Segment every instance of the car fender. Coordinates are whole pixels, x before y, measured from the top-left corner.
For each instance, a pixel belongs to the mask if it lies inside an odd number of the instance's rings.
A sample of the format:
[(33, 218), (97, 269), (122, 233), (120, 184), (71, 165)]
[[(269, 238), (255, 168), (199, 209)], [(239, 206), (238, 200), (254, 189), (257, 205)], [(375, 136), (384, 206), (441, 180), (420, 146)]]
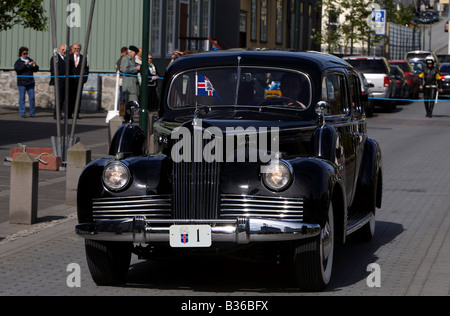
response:
[(125, 124), (118, 128), (112, 139), (109, 151), (109, 155), (115, 156), (119, 155), (124, 156), (136, 156), (143, 155), (146, 151), (146, 137), (144, 132), (139, 126), (132, 124)]
[[(77, 208), (79, 223), (92, 221), (92, 200), (99, 198), (130, 196), (139, 196), (163, 194), (171, 193), (172, 187), (170, 183), (168, 174), (171, 172), (170, 159), (163, 155), (157, 156), (145, 156), (131, 157), (119, 160), (110, 156), (98, 159), (86, 166), (80, 176), (77, 191)], [(126, 165), (130, 173), (130, 180), (127, 186), (121, 190), (117, 191), (111, 191), (107, 189), (103, 183), (103, 172), (106, 166), (112, 161), (119, 161)]]
[[(368, 137), (365, 142), (364, 147), (363, 157), (360, 168), (358, 178), (356, 195), (356, 201), (358, 204), (358, 199), (365, 199), (372, 194), (373, 190), (377, 190), (376, 200), (375, 203), (376, 207), (381, 208), (382, 200), (382, 191), (383, 175), (382, 173), (383, 167), (381, 149), (380, 145), (373, 139)], [(377, 185), (377, 187), (373, 186)]]

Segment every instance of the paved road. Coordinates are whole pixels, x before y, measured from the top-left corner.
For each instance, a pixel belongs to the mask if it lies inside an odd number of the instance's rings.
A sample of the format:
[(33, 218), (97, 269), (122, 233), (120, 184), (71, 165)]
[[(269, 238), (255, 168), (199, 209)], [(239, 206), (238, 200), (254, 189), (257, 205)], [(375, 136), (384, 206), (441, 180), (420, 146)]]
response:
[[(450, 295), (450, 273), (448, 264), (450, 257), (450, 183), (448, 179), (450, 175), (450, 102), (442, 102), (437, 106), (434, 119), (426, 118), (422, 102), (415, 102), (410, 104), (399, 106), (397, 112), (390, 114), (378, 112), (368, 120), (370, 135), (378, 140), (382, 146), (384, 159), (384, 204), (377, 216), (377, 232), (371, 243), (351, 243), (337, 249), (333, 278), (326, 290), (318, 295), (387, 295), (392, 296), (415, 295)], [(75, 209), (64, 205), (63, 199), (54, 197), (53, 190), (64, 183), (64, 174), (49, 172), (42, 178), (48, 189), (40, 198), (39, 203), (45, 197), (55, 201), (45, 201), (39, 209), (40, 222), (32, 227), (9, 225), (5, 220), (8, 185), (7, 180), (8, 167), (4, 166), (0, 168), (0, 269), (0, 295), (132, 295), (169, 296), (173, 295), (212, 296), (293, 296), (309, 294), (297, 292), (288, 274), (276, 266), (269, 264), (244, 263), (231, 258), (213, 258), (209, 260), (179, 259), (168, 262), (141, 261), (133, 257), (127, 284), (119, 287), (97, 287), (90, 278), (84, 254), (84, 242), (74, 234)], [(106, 128), (103, 119), (94, 117), (81, 120), (82, 127), (81, 140), (93, 145), (99, 156), (106, 147)], [(20, 121), (11, 115), (2, 115), (0, 119), (0, 133), (4, 136), (6, 126), (11, 126)], [(379, 268), (380, 283), (372, 282), (370, 288), (367, 281), (376, 281), (366, 267), (374, 262)], [(80, 287), (69, 287), (72, 274), (79, 271), (72, 269), (72, 262), (80, 269)], [(1, 153), (17, 139), (13, 142), (1, 141)], [(39, 139), (25, 139), (21, 142), (40, 143)], [(38, 118), (42, 124), (49, 120)]]

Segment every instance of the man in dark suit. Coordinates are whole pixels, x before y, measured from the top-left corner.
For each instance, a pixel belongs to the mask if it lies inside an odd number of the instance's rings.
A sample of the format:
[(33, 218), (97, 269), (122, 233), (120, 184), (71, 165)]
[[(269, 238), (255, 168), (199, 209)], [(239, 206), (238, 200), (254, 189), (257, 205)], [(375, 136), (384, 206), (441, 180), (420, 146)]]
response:
[(79, 113), (74, 113), (75, 109), (77, 92), (79, 83), (79, 80), (82, 80), (83, 84), (86, 83), (88, 78), (87, 75), (89, 75), (89, 68), (87, 62), (84, 74), (85, 77), (81, 78), (79, 77), (81, 73), (81, 69), (84, 56), (80, 54), (81, 50), (81, 43), (76, 43), (72, 45), (73, 53), (71, 54), (69, 59), (70, 71), (71, 77), (69, 81), (69, 119), (71, 119), (73, 114), (79, 118)]
[[(56, 55), (58, 59), (57, 63), (58, 67), (58, 73), (59, 79), (58, 77), (59, 87), (59, 97), (60, 113), (64, 112), (63, 111), (63, 107), (65, 99), (65, 80), (64, 76), (65, 74), (66, 52), (67, 48), (66, 45), (60, 45), (58, 54)], [(49, 83), (51, 86), (55, 85), (55, 80), (54, 75), (55, 77), (54, 64), (54, 57), (52, 57), (50, 61), (50, 72), (52, 77)], [(56, 119), (56, 101), (55, 105), (53, 118)]]

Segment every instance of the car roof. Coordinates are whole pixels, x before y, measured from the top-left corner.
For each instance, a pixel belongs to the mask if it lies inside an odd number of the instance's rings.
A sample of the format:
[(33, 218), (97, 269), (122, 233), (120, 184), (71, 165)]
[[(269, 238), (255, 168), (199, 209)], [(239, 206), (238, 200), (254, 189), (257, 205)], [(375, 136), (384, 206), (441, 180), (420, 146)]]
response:
[(385, 59), (385, 57), (379, 56), (347, 56), (343, 57), (344, 61), (346, 59), (362, 59), (360, 60), (369, 59), (377, 60), (381, 59)]
[(408, 61), (404, 60), (389, 60), (389, 63), (408, 63)]
[(318, 52), (296, 52), (277, 50), (228, 50), (224, 51), (203, 52), (184, 56), (178, 59), (168, 67), (168, 73), (175, 73), (182, 70), (207, 67), (222, 66), (237, 66), (239, 57), (239, 62), (241, 66), (257, 66), (280, 67), (290, 69), (295, 69), (308, 71), (312, 72), (319, 71), (332, 67), (349, 67), (348, 63), (344, 61), (340, 58), (335, 56)]

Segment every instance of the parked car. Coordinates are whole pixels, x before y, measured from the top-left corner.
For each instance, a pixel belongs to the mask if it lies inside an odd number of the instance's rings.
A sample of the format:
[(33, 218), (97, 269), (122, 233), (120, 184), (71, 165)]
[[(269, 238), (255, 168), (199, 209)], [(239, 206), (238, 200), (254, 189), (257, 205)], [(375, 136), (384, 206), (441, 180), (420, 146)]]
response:
[(388, 112), (393, 112), (396, 108), (396, 102), (389, 99), (393, 99), (395, 92), (395, 79), (392, 75), (387, 59), (383, 57), (368, 56), (366, 57), (359, 57), (351, 56), (342, 58), (355, 68), (358, 72), (362, 72), (366, 78), (368, 82), (373, 84), (372, 92), (376, 101), (375, 105), (380, 105)]
[(437, 56), (438, 60), (441, 65), (444, 63), (449, 63), (450, 61), (450, 54), (437, 54)]
[[(132, 122), (133, 115), (141, 111), (135, 101), (128, 103), (125, 118), (128, 123), (119, 128), (112, 140), (108, 155), (89, 164), (79, 177), (76, 233), (84, 238), (88, 265), (94, 281), (100, 286), (125, 282), (132, 253), (155, 260), (169, 256), (232, 253), (254, 259), (262, 256), (291, 263), (301, 290), (316, 291), (323, 289), (330, 280), (336, 244), (346, 242), (348, 234), (369, 241), (374, 233), (376, 208), (381, 206), (383, 180), (381, 150), (377, 142), (367, 135), (366, 120), (360, 98), (361, 92), (359, 78), (355, 70), (341, 59), (326, 54), (271, 51), (219, 51), (188, 55), (175, 61), (167, 68), (163, 83), (159, 119), (154, 125), (154, 135), (149, 135)], [(147, 144), (154, 139), (157, 150), (149, 153)]]
[(433, 19), (433, 23), (435, 22), (439, 22), (440, 20), (439, 13), (436, 11), (431, 11), (431, 12)]
[(392, 73), (395, 77), (395, 82), (396, 86), (395, 93), (395, 98), (401, 99), (405, 99), (409, 98), (409, 96), (410, 86), (402, 69), (395, 65), (390, 65)]
[(420, 17), (419, 17), (421, 25), (422, 24), (430, 24), (435, 22), (433, 13), (430, 11), (420, 12)]
[[(419, 79), (418, 74), (416, 74), (412, 65), (412, 64), (404, 60), (392, 60), (388, 62), (391, 65), (395, 65), (399, 67), (404, 73), (408, 82), (410, 89), (407, 98), (411, 98), (418, 99), (419, 97), (420, 87), (420, 83)], [(421, 70), (419, 74), (422, 72)]]
[(358, 71), (358, 75), (360, 79), (361, 85), (361, 89), (362, 95), (361, 99), (363, 106), (365, 112), (367, 116), (372, 116), (374, 112), (374, 105), (373, 94), (371, 88), (375, 87), (372, 83), (368, 83), (368, 82), (363, 73), (359, 72)]
[(421, 50), (417, 50), (415, 51), (410, 51), (405, 54), (405, 58), (403, 58), (409, 62), (418, 61), (426, 62), (425, 61), (426, 57), (431, 55), (434, 58), (436, 67), (440, 67), (439, 59), (434, 51)]
[(441, 81), (442, 85), (443, 92), (442, 94), (446, 95), (450, 95), (450, 63), (443, 63), (441, 66), (440, 72), (442, 77)]

